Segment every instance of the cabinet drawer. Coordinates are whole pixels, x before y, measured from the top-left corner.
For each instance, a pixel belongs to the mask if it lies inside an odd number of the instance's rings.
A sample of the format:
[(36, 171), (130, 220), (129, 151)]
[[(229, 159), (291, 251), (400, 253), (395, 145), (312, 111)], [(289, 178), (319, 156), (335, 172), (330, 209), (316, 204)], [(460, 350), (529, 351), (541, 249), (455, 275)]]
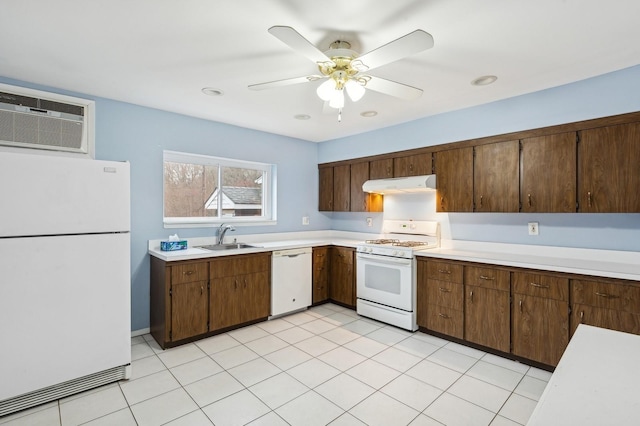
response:
[(626, 284), (608, 283), (584, 280), (572, 280), (572, 302), (578, 304), (582, 304), (640, 314), (640, 287)]
[(513, 293), (528, 295), (564, 301), (568, 301), (569, 289), (569, 282), (568, 278), (562, 278), (548, 275), (518, 272), (513, 273)]
[(617, 310), (578, 304), (574, 304), (571, 316), (571, 334), (573, 335), (579, 324), (585, 324), (635, 334), (640, 334), (640, 315)]
[(463, 286), (460, 284), (443, 281), (429, 279), (427, 282), (427, 303), (459, 310), (462, 310), (463, 304)]
[(210, 261), (210, 275), (212, 279), (259, 272), (269, 272), (271, 260), (270, 254), (257, 254), (255, 255), (235, 255), (222, 258), (214, 259)]
[(496, 269), (497, 268), (487, 268), (471, 266), (464, 266), (464, 281), (465, 285), (469, 285), (505, 291), (510, 291), (510, 275), (508, 271)]
[(172, 284), (186, 283), (198, 281), (208, 281), (208, 262), (201, 262), (199, 263), (176, 264), (171, 266), (171, 280)]
[(434, 331), (461, 339), (463, 338), (463, 311), (440, 306), (429, 304), (427, 308), (427, 328)]
[(459, 264), (447, 262), (428, 260), (427, 267), (427, 278), (462, 284), (463, 274), (463, 266)]

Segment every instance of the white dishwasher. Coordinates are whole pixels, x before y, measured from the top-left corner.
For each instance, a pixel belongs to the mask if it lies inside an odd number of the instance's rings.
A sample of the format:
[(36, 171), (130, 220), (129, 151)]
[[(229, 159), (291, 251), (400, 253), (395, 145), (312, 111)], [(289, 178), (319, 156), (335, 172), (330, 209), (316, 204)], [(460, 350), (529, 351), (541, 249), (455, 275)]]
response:
[(274, 251), (272, 255), (271, 307), (271, 316), (278, 316), (310, 306), (312, 302), (312, 250), (310, 247)]

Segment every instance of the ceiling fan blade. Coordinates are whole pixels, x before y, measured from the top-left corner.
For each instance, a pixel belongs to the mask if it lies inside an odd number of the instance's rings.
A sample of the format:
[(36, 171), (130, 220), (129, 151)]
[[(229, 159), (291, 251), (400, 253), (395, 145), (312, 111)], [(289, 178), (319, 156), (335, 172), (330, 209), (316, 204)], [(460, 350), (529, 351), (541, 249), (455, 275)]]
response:
[(408, 34), (375, 49), (357, 58), (354, 62), (358, 62), (363, 64), (369, 70), (376, 68), (434, 47), (434, 41), (432, 36), (428, 33), (422, 30), (416, 30)]
[(306, 76), (273, 81), (269, 82), (262, 83), (249, 85), (248, 88), (251, 90), (262, 90), (280, 87), (297, 84), (320, 80), (327, 77), (324, 76), (314, 75)]
[(298, 53), (306, 57), (315, 63), (319, 63), (332, 62), (326, 55), (291, 27), (287, 26), (274, 26), (269, 28), (268, 32), (290, 47)]
[(413, 100), (419, 98), (423, 92), (421, 89), (400, 83), (385, 79), (371, 76), (371, 78), (367, 83), (365, 87), (371, 90), (406, 100)]

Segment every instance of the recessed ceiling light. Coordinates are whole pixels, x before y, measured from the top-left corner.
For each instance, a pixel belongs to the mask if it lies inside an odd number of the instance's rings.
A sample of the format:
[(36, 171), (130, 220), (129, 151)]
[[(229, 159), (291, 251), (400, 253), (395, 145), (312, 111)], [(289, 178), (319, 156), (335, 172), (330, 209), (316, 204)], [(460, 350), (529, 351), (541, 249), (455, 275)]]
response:
[(471, 81), (471, 84), (475, 86), (483, 86), (488, 85), (494, 83), (497, 79), (497, 77), (493, 75), (485, 75), (487, 76), (482, 76), (475, 79)]
[(304, 114), (298, 114), (294, 116), (295, 119), (300, 120), (308, 120), (312, 117), (310, 115)]
[(222, 90), (214, 88), (208, 87), (206, 87), (202, 89), (202, 91), (203, 93), (210, 96), (221, 96), (225, 93)]
[(365, 111), (360, 114), (360, 115), (364, 117), (373, 117), (377, 115), (378, 114), (377, 111)]

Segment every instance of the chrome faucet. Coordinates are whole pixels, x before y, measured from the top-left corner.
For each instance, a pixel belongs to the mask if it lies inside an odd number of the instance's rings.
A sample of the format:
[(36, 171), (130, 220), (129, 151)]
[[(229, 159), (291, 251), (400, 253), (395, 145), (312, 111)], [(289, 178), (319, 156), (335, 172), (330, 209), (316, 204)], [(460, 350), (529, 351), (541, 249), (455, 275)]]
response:
[(227, 231), (235, 231), (235, 228), (231, 225), (225, 225), (223, 222), (218, 229), (217, 238), (217, 242), (215, 243), (219, 245), (223, 244), (224, 237)]

